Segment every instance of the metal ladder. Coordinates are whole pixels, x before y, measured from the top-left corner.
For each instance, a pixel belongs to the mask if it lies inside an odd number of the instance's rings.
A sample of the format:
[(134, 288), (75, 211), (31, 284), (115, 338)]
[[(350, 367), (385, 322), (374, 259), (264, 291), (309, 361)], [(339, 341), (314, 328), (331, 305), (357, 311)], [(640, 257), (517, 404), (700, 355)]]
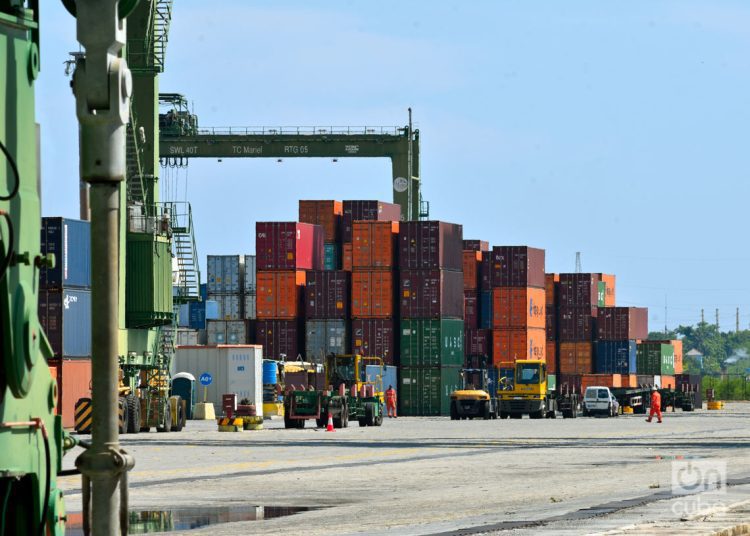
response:
[(163, 72), (164, 68), (166, 50), (168, 39), (169, 28), (171, 21), (173, 4), (173, 0), (156, 0), (154, 4), (152, 16), (152, 32), (153, 54), (154, 69), (158, 72)]
[(131, 121), (127, 124), (126, 141), (126, 173), (127, 199), (128, 205), (139, 203), (145, 203), (144, 197), (145, 187), (143, 181), (143, 176), (141, 162), (141, 152), (137, 138), (137, 124), (131, 110)]
[(179, 279), (177, 286), (177, 293), (174, 298), (176, 303), (181, 303), (200, 300), (200, 271), (198, 263), (198, 256), (192, 220), (192, 212), (190, 204), (186, 203), (166, 203), (171, 206), (173, 254), (177, 260)]

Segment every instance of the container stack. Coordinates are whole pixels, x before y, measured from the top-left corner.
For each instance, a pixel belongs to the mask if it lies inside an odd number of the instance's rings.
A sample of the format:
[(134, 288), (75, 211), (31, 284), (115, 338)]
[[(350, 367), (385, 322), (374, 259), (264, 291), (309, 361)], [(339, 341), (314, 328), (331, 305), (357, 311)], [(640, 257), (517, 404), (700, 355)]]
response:
[(346, 354), (349, 350), (349, 315), (350, 273), (342, 270), (310, 270), (306, 272), (305, 297), (305, 359), (310, 362), (325, 363), (325, 356), (329, 354)]
[(546, 360), (546, 329), (545, 254), (544, 250), (523, 246), (500, 246), (492, 248), (491, 263), (493, 361), (498, 369), (514, 369), (516, 359)]
[(552, 273), (547, 273), (545, 276), (545, 302), (546, 324), (546, 360), (548, 373), (557, 375), (558, 367), (559, 345), (557, 327), (558, 319), (560, 274)]
[(294, 222), (256, 222), (256, 268), (257, 272), (256, 333), (256, 342), (264, 347), (265, 356), (270, 359), (294, 359), (304, 350), (301, 343), (303, 304), (303, 288), (307, 282), (306, 270), (322, 270), (324, 253), (323, 227), (317, 225)]
[[(351, 308), (353, 341), (352, 351), (361, 355), (382, 357), (386, 365), (397, 365), (398, 353), (396, 343), (397, 327), (395, 323), (397, 316), (397, 302), (395, 298), (398, 281), (398, 253), (397, 249), (400, 226), (399, 221), (354, 220), (347, 229), (351, 234), (351, 261), (352, 275)], [(348, 205), (345, 201), (345, 217)]]
[[(648, 337), (648, 312), (647, 308), (623, 307), (598, 307), (596, 327), (597, 335), (595, 365), (596, 376), (604, 382), (607, 375), (621, 376), (621, 387), (636, 387), (641, 383), (637, 375), (653, 374), (645, 371), (638, 358), (638, 340)], [(605, 293), (600, 291), (600, 301), (605, 301)], [(652, 380), (644, 383), (653, 384)]]
[(257, 300), (257, 264), (255, 255), (244, 255), (243, 294), (243, 317), (246, 322), (248, 338), (247, 342), (251, 344), (255, 343), (256, 328), (257, 318), (256, 320)]
[(399, 296), (401, 321), (400, 330), (400, 412), (405, 415), (448, 415), (450, 407), (450, 393), (459, 386), (460, 370), (464, 363), (464, 314), (462, 229), (460, 225), (435, 221), (402, 222), (399, 240), (399, 261), (400, 271)]
[(42, 218), (41, 248), (42, 254), (55, 254), (55, 268), (41, 268), (38, 314), (42, 326), (53, 350), (53, 357), (49, 361), (50, 370), (58, 385), (58, 412), (62, 417), (64, 427), (74, 427), (74, 405), (79, 398), (90, 396), (91, 364), (91, 293), (90, 222), (57, 217)]
[(207, 260), (207, 300), (218, 302), (218, 319), (206, 321), (207, 345), (228, 344), (244, 344), (248, 343), (247, 324), (244, 317), (243, 291), (245, 267), (245, 257), (241, 255), (208, 255)]
[(322, 226), (323, 231), (324, 249), (323, 270), (340, 270), (342, 266), (342, 246), (341, 233), (343, 210), (343, 205), (342, 201), (326, 200), (299, 200), (299, 222)]
[(594, 342), (597, 338), (595, 322), (597, 314), (597, 307), (604, 304), (600, 299), (599, 287), (600, 279), (599, 274), (585, 273), (564, 273), (559, 275), (559, 307), (557, 317), (557, 333), (559, 341), (559, 353), (558, 360), (560, 373), (578, 375), (594, 373), (595, 347)]
[(483, 318), (483, 313), (480, 303), (480, 287), (483, 255), (489, 251), (489, 243), (478, 240), (463, 240), (463, 247), (464, 315), (464, 352), (465, 356), (464, 367), (472, 369), (477, 368), (486, 368), (491, 366), (491, 330), (479, 326), (491, 324), (491, 318), (485, 313), (488, 317), (486, 322), (482, 322)]

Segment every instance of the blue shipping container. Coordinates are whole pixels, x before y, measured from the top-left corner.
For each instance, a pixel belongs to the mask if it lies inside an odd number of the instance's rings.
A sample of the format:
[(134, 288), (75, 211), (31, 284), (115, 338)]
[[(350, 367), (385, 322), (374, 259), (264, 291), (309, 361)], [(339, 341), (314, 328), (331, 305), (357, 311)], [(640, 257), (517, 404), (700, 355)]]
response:
[(41, 250), (43, 254), (55, 254), (55, 267), (51, 269), (41, 268), (40, 273), (40, 288), (57, 289), (70, 287), (79, 288), (89, 288), (91, 284), (90, 222), (58, 217), (47, 217), (42, 219), (41, 240)]
[(39, 294), (39, 316), (41, 325), (45, 332), (53, 349), (54, 357), (91, 357), (91, 294), (89, 290), (79, 289), (47, 290), (42, 289)]
[(492, 291), (480, 291), (479, 296), (479, 329), (492, 329)]
[(195, 302), (189, 302), (189, 327), (192, 329), (205, 329), (207, 319), (212, 320), (219, 319), (219, 307), (218, 302), (211, 300), (205, 300), (207, 301)]
[(178, 321), (178, 327), (190, 327), (190, 304), (182, 304), (179, 306)]
[(606, 374), (636, 374), (636, 364), (637, 346), (635, 340), (626, 340), (624, 341), (597, 341), (596, 346), (595, 372)]
[[(398, 389), (397, 378), (397, 366), (385, 366), (382, 372), (382, 379), (383, 391), (387, 390), (389, 386), (393, 386), (395, 390)], [(376, 365), (365, 365), (365, 372), (368, 383), (369, 381), (376, 382), (377, 375), (381, 374), (381, 368)]]
[(214, 300), (204, 300), (205, 306), (205, 320), (216, 320), (220, 319), (220, 314), (219, 303)]
[(207, 284), (203, 282), (200, 286), (200, 295), (202, 300), (205, 301), (207, 298)]

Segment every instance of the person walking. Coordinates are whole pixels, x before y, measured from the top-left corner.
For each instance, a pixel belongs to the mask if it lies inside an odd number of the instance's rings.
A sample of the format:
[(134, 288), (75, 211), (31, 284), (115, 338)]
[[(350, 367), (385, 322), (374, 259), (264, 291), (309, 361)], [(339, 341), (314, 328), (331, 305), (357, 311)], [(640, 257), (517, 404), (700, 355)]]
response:
[(651, 405), (649, 417), (645, 420), (648, 422), (651, 422), (655, 413), (658, 419), (657, 423), (662, 423), (661, 404), (661, 397), (656, 386), (652, 387), (651, 401)]
[(385, 393), (386, 404), (387, 412), (387, 416), (395, 418), (397, 417), (396, 412), (396, 392), (391, 384), (389, 386)]

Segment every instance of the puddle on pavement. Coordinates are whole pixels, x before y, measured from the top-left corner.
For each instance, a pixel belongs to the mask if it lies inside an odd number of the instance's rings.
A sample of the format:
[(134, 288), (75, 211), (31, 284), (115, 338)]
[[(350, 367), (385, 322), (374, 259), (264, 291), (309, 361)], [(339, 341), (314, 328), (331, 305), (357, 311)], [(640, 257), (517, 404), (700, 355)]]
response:
[[(197, 508), (178, 508), (163, 510), (138, 510), (129, 512), (129, 534), (136, 534), (189, 530), (212, 525), (233, 522), (261, 520), (293, 515), (298, 513), (318, 509), (314, 507), (264, 506), (252, 506), (245, 506), (205, 507)], [(66, 523), (66, 536), (83, 536), (82, 516), (80, 512), (68, 513), (68, 523)]]
[(656, 455), (652, 458), (656, 460), (669, 461), (677, 461), (694, 460), (698, 460), (706, 458), (698, 455)]

